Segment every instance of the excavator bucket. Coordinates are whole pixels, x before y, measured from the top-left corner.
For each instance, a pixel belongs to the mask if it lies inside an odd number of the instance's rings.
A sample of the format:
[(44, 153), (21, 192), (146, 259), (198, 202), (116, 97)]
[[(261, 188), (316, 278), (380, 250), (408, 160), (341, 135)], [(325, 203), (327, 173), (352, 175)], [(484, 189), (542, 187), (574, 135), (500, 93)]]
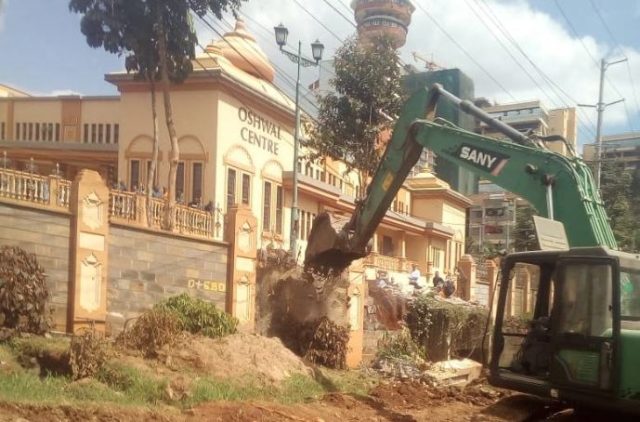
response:
[(355, 251), (348, 248), (348, 243), (349, 232), (346, 227), (350, 218), (336, 215), (325, 212), (320, 214), (314, 219), (311, 231), (309, 235), (305, 256), (305, 267), (320, 270), (325, 270), (340, 271), (348, 267), (353, 260), (366, 256), (367, 251)]

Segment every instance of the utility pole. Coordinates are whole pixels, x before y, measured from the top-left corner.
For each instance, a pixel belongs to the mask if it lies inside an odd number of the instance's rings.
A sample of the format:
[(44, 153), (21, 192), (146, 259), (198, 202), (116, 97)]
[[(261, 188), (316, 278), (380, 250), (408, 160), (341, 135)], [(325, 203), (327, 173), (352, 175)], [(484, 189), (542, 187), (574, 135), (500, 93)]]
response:
[(612, 62), (608, 62), (603, 58), (600, 63), (599, 99), (597, 104), (577, 104), (581, 107), (585, 107), (596, 108), (598, 114), (597, 117), (596, 140), (597, 144), (596, 151), (596, 171), (595, 178), (597, 188), (600, 189), (601, 175), (602, 153), (602, 137), (601, 133), (602, 129), (603, 114), (606, 108), (610, 106), (624, 101), (624, 98), (615, 101), (610, 103), (604, 103), (603, 99), (604, 95), (604, 87), (605, 73), (609, 66), (621, 63), (626, 62), (628, 58), (626, 58)]

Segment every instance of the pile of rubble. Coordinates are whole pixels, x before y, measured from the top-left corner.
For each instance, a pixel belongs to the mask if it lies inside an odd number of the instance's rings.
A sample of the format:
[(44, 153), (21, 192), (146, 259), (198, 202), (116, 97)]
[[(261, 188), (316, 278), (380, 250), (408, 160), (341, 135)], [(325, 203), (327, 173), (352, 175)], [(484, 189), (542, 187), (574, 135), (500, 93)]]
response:
[(378, 358), (372, 363), (371, 368), (385, 377), (403, 381), (411, 380), (420, 382), (426, 385), (435, 387), (446, 386), (466, 386), (481, 376), (482, 370), (481, 364), (469, 359), (455, 359), (433, 363), (428, 363), (418, 357), (413, 358), (408, 356), (394, 357), (387, 356)]

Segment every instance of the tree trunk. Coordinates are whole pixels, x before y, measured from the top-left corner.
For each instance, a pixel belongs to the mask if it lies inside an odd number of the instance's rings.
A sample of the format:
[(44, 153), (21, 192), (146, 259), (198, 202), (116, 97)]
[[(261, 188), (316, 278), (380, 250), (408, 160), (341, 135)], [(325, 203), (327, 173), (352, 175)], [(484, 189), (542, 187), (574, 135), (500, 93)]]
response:
[(166, 37), (162, 18), (160, 18), (158, 25), (158, 38), (159, 52), (160, 72), (166, 124), (171, 143), (171, 150), (169, 160), (170, 166), (169, 170), (168, 191), (168, 201), (165, 210), (164, 223), (166, 230), (172, 230), (175, 224), (174, 213), (176, 202), (176, 187), (177, 169), (179, 158), (179, 149), (178, 140), (174, 124), (170, 94), (170, 83), (168, 71)]
[(153, 221), (152, 208), (151, 204), (152, 200), (152, 190), (153, 190), (156, 178), (157, 166), (159, 152), (158, 123), (156, 106), (155, 75), (150, 75), (151, 98), (151, 102), (153, 126), (153, 146), (152, 159), (147, 178), (147, 201), (146, 206), (147, 220), (147, 224), (150, 228)]

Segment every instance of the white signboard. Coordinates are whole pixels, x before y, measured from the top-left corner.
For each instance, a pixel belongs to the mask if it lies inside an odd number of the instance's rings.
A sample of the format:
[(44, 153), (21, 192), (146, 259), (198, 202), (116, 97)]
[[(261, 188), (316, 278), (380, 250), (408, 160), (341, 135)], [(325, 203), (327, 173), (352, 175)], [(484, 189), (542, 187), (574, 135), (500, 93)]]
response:
[(540, 250), (564, 250), (569, 249), (569, 245), (565, 229), (563, 223), (561, 222), (537, 216), (533, 216), (536, 233), (539, 244)]

